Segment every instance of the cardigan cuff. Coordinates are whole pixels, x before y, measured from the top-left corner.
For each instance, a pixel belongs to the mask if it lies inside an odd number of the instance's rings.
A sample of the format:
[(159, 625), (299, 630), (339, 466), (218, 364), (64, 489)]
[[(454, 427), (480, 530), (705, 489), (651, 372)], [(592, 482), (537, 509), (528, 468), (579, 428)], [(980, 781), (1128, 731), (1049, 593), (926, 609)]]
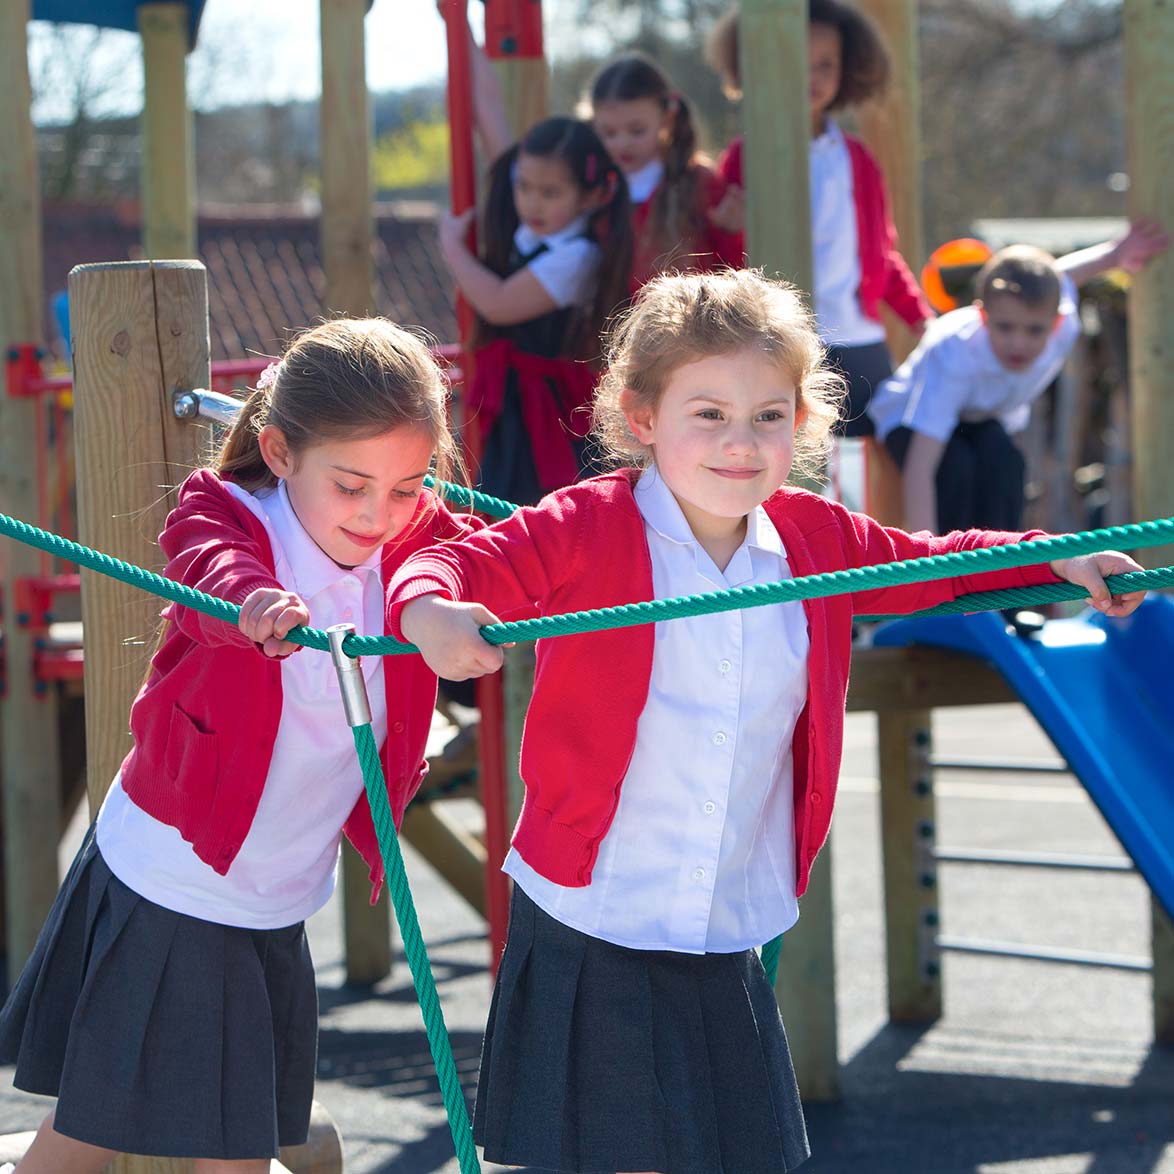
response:
[(551, 813), (527, 802), (524, 807), (512, 839), (512, 844), (527, 865), (551, 882), (565, 887), (580, 888), (590, 885), (594, 863), (597, 857), (600, 839), (586, 837), (574, 829), (555, 820)]

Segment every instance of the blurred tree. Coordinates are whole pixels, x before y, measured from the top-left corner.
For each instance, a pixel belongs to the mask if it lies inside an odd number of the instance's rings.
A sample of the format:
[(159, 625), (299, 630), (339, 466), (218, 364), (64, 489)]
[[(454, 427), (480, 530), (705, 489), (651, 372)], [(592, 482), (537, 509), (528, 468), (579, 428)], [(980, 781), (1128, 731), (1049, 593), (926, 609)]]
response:
[(449, 168), (449, 128), (446, 120), (409, 123), (378, 139), (373, 158), (373, 172), (376, 190), (382, 193), (400, 193), (443, 188), (447, 185)]

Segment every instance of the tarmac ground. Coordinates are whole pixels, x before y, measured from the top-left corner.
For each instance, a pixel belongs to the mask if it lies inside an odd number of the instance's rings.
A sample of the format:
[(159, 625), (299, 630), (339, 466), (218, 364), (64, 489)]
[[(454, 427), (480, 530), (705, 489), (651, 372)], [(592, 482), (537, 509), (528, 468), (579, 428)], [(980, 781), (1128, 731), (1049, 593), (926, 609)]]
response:
[[(1146, 973), (950, 953), (943, 959), (945, 1016), (926, 1028), (887, 1025), (874, 718), (856, 713), (848, 718), (845, 759), (832, 841), (842, 1096), (836, 1103), (806, 1106), (813, 1157), (802, 1169), (809, 1174), (1174, 1174), (1174, 1049), (1152, 1046), (1151, 980)], [(398, 955), (392, 976), (371, 990), (344, 985), (337, 900), (309, 925), (319, 977), (321, 1024), (317, 1095), (341, 1126), (348, 1174), (457, 1174), (458, 1168), (407, 967)], [(1046, 871), (991, 865), (942, 865), (939, 882), (944, 932), (950, 935), (1044, 944), (1148, 959), (1151, 918), (1148, 890), (1135, 874)], [(996, 774), (940, 769), (936, 778), (938, 846), (1120, 855), (1120, 848), (1079, 785), (1067, 775)], [(475, 1087), (482, 1030), (490, 996), (484, 924), (409, 847), (405, 855), (457, 1062), (470, 1098)], [(1055, 760), (1055, 752), (1021, 706), (936, 711), (934, 733), (936, 754)], [(35, 1128), (49, 1103), (11, 1088), (11, 1069), (0, 1069), (0, 1133)]]

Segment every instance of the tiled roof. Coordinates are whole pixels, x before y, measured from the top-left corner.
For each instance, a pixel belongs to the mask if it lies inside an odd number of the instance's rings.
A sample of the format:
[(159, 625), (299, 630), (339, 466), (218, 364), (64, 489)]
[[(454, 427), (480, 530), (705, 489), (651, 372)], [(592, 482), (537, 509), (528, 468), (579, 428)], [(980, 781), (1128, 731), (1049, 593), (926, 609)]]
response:
[[(312, 323), (325, 312), (323, 297), (325, 281), (319, 251), (318, 212), (270, 206), (212, 207), (201, 209), (198, 225), (198, 252), (208, 271), (212, 358), (223, 359), (278, 353), (288, 333)], [(456, 340), (452, 284), (438, 251), (435, 206), (420, 202), (402, 202), (375, 206), (375, 312), (402, 323), (422, 326), (442, 342)], [(44, 271), (47, 302), (66, 287), (68, 272), (79, 263), (141, 259), (139, 206), (59, 204), (44, 207)], [(45, 338), (57, 353), (63, 348), (47, 306)]]

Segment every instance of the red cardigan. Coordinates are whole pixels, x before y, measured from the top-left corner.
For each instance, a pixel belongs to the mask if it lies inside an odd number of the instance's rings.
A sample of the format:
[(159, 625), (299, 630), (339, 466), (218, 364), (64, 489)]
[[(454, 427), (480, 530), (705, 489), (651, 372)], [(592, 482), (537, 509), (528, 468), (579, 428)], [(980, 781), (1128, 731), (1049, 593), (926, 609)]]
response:
[[(653, 625), (551, 638), (538, 642), (534, 691), (520, 749), (525, 798), (512, 842), (526, 862), (549, 880), (569, 888), (589, 885), (598, 849), (612, 821), (635, 743), (638, 718), (646, 703), (654, 648)], [(576, 483), (459, 543), (429, 549), (404, 561), (390, 584), (391, 629), (398, 634), (403, 605), (429, 592), (484, 603), (504, 621), (652, 599), (652, 568), (643, 522), (631, 491), (638, 473), (627, 470)], [(812, 863), (828, 832), (840, 763), (853, 615), (916, 611), (973, 591), (1056, 581), (1048, 567), (1039, 565), (804, 602), (809, 631), (808, 700), (794, 732), (794, 800), (798, 894), (805, 891)], [(972, 531), (937, 537), (905, 534), (804, 490), (782, 488), (765, 503), (795, 576), (1012, 542), (1038, 536)]]
[(727, 232), (713, 225), (708, 214), (723, 198), (730, 184), (710, 166), (696, 161), (692, 166), (697, 180), (697, 220), (702, 227), (699, 236), (680, 244), (679, 249), (666, 259), (663, 248), (651, 239), (650, 216), (661, 190), (660, 184), (647, 200), (632, 206), (632, 223), (634, 242), (633, 272), (630, 287), (633, 295), (646, 283), (665, 269), (695, 272), (709, 272), (729, 266), (742, 267), (744, 263), (743, 234)]
[[(281, 660), (267, 657), (234, 625), (171, 603), (161, 613), (168, 622), (147, 679), (133, 703), (129, 720), (135, 744), (121, 766), (121, 785), (133, 802), (153, 817), (177, 829), (201, 859), (221, 875), (228, 871), (252, 824), (265, 783), (282, 710)], [(262, 522), (231, 494), (214, 471), (203, 468), (187, 478), (158, 542), (168, 560), (165, 576), (239, 605), (256, 587), (279, 587), (271, 545)], [(388, 657), (384, 669), (389, 733), (381, 754), (396, 825), (428, 768), (423, 757), (436, 695), (436, 678), (418, 655)], [(453, 515), (426, 490), (408, 531), (383, 547), (382, 566), (385, 584), (405, 557), (434, 543), (467, 535), (482, 523)], [(342, 829), (369, 865), (374, 900), (383, 879), (383, 869), (367, 799), (361, 796)], [(300, 655), (327, 655), (318, 651), (302, 651)]]
[[(869, 318), (880, 321), (879, 305), (883, 301), (911, 326), (933, 317), (934, 313), (898, 248), (897, 235), (890, 215), (883, 174), (875, 158), (860, 140), (844, 134), (851, 164), (861, 276), (858, 294), (862, 311)], [(743, 139), (739, 137), (730, 143), (719, 162), (719, 170), (727, 182), (743, 187)]]

